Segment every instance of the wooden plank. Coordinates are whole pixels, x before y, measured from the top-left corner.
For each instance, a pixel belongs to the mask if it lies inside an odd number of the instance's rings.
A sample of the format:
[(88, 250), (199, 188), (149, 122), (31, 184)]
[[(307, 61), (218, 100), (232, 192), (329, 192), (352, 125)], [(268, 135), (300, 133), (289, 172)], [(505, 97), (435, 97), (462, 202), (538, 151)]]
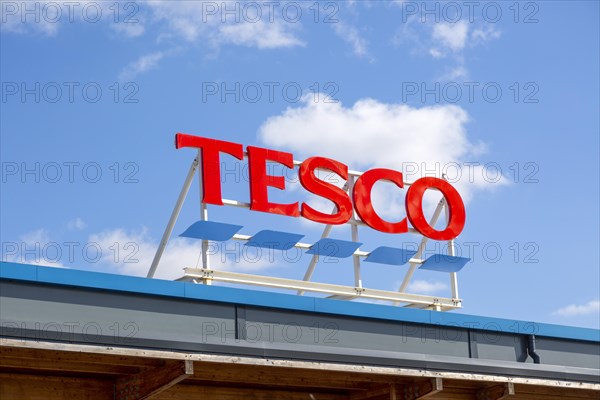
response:
[(61, 363), (80, 362), (121, 366), (133, 366), (141, 368), (147, 368), (158, 367), (164, 364), (164, 360), (160, 357), (159, 359), (125, 355), (101, 353), (97, 352), (67, 351), (60, 349), (55, 350), (46, 348), (26, 347), (10, 347), (1, 345), (8, 339), (0, 339), (0, 358), (4, 358), (41, 359), (51, 359)]
[(336, 389), (367, 390), (375, 384), (404, 383), (408, 380), (399, 376), (361, 374), (338, 371), (329, 371), (325, 373), (319, 370), (283, 368), (276, 366), (248, 365), (241, 364), (211, 363), (196, 362), (194, 366), (194, 376), (188, 379), (197, 382), (218, 382), (226, 384), (238, 384), (261, 385), (273, 387), (283, 386), (288, 387), (323, 388)]
[(416, 381), (405, 386), (404, 391), (404, 400), (418, 400), (430, 397), (443, 391), (443, 382), (441, 378), (434, 378), (429, 380), (421, 381)]
[(349, 394), (350, 400), (368, 400), (376, 398), (386, 398), (396, 400), (396, 386), (392, 384), (390, 385), (378, 386), (371, 388), (368, 390), (358, 392)]
[(34, 359), (0, 356), (0, 369), (10, 372), (33, 373), (45, 373), (52, 372), (56, 373), (81, 374), (94, 374), (106, 376), (133, 375), (140, 372), (140, 368), (133, 366), (127, 366), (70, 361), (55, 359), (46, 356)]
[(343, 393), (312, 391), (302, 391), (274, 390), (251, 388), (225, 387), (217, 386), (200, 386), (186, 382), (175, 386), (157, 395), (153, 400), (188, 400), (192, 399), (205, 400), (275, 400), (348, 400), (347, 394)]
[(46, 400), (50, 399), (63, 400), (114, 400), (114, 386), (112, 380), (90, 379), (67, 377), (41, 376), (22, 374), (12, 374), (0, 373), (0, 399), (5, 400)]
[(579, 382), (571, 382), (572, 387), (568, 388), (564, 387), (555, 387), (541, 386), (521, 385), (515, 384), (515, 391), (519, 399), (524, 398), (528, 396), (540, 398), (549, 398), (559, 395), (561, 400), (567, 400), (576, 398), (581, 399), (591, 399), (598, 400), (600, 397), (600, 393), (597, 391), (582, 390)]
[(476, 397), (477, 400), (498, 400), (507, 399), (515, 395), (514, 383), (509, 382), (502, 385), (497, 385), (481, 389), (477, 392)]
[(115, 384), (115, 400), (143, 400), (150, 399), (186, 378), (193, 375), (193, 361), (185, 360), (187, 361), (172, 361), (168, 362), (162, 367), (149, 370), (130, 376), (118, 379)]

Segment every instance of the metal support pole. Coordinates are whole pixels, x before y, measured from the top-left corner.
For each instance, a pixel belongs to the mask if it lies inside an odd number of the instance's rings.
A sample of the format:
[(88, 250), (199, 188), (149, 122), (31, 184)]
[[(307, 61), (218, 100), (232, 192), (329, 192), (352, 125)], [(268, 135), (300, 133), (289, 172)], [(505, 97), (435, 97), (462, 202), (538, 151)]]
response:
[[(398, 291), (400, 292), (404, 292), (409, 284), (416, 269), (419, 264), (410, 262), (410, 266)], [(430, 226), (434, 226), (437, 222), (440, 216), (443, 206), (444, 208), (445, 201), (443, 197), (439, 202), (437, 206), (429, 223)], [(423, 236), (417, 252), (414, 257), (418, 259), (422, 258), (422, 255), (425, 249), (428, 238), (425, 236)], [(398, 306), (398, 301), (393, 304)]]
[[(320, 257), (316, 254), (312, 256), (312, 257), (306, 272), (303, 278), (304, 281), (310, 281), (316, 267), (316, 265)], [(322, 234), (321, 239), (327, 238), (331, 232), (333, 225), (326, 225)], [(346, 191), (348, 188), (348, 182), (341, 188)], [(299, 295), (303, 295), (305, 291), (300, 289), (297, 293)], [(332, 212), (335, 212), (337, 209), (334, 205)]]
[[(200, 221), (208, 221), (208, 212), (206, 203), (203, 202), (203, 192), (204, 188), (203, 183), (202, 157), (202, 153), (200, 149), (198, 151), (197, 160), (198, 164), (197, 164), (199, 183), (199, 189), (200, 211)], [(202, 240), (201, 246), (202, 256), (202, 269), (209, 269), (209, 258), (208, 254), (209, 240)]]
[(147, 278), (153, 278), (163, 253), (165, 249), (177, 219), (179, 215), (184, 201), (191, 185), (195, 171), (198, 165), (198, 159), (194, 159), (191, 165), (176, 203), (166, 228), (163, 234), (162, 238), (147, 275)]
[[(354, 279), (355, 287), (362, 288), (360, 257), (357, 255), (353, 255)], [(358, 231), (358, 226), (355, 224), (351, 224), (351, 236), (353, 242), (358, 242), (359, 238)], [(348, 182), (349, 184), (348, 189), (348, 193), (351, 194), (354, 186), (355, 178), (354, 176), (350, 176)], [(357, 220), (356, 212), (353, 209), (352, 214), (352, 220)]]
[[(452, 296), (453, 299), (459, 299), (458, 291), (457, 272), (450, 272), (450, 281)], [(455, 248), (454, 239), (448, 240), (448, 256), (455, 256)], [(450, 210), (446, 203), (445, 210), (446, 222), (449, 223), (450, 215)], [(445, 203), (445, 198), (444, 201)]]

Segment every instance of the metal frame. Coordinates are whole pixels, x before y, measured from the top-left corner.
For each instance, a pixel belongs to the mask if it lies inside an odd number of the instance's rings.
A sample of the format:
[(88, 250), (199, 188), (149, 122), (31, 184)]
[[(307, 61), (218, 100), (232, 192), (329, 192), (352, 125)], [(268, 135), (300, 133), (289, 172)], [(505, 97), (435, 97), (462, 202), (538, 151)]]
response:
[[(241, 274), (210, 269), (209, 244), (207, 240), (202, 240), (201, 251), (201, 268), (184, 268), (185, 274), (179, 280), (189, 281), (211, 285), (213, 281), (263, 286), (297, 291), (297, 295), (303, 295), (307, 292), (327, 293), (329, 298), (349, 300), (359, 298), (390, 301), (395, 305), (402, 304), (406, 307), (430, 309), (444, 311), (461, 307), (461, 300), (458, 296), (458, 281), (456, 272), (449, 272), (452, 298), (405, 293), (418, 266), (424, 263), (422, 256), (429, 238), (423, 236), (415, 256), (409, 260), (409, 267), (397, 292), (363, 288), (361, 276), (361, 259), (370, 254), (357, 248), (353, 255), (354, 287), (314, 282), (310, 281), (319, 260), (319, 255), (313, 254), (302, 280), (296, 280), (257, 275)], [(197, 156), (192, 163), (148, 273), (147, 277), (151, 279), (154, 275), (172, 232), (190, 188), (196, 169), (198, 170), (200, 205), (200, 221), (208, 221), (207, 204), (201, 201), (203, 197), (202, 170), (202, 153), (199, 149)], [(429, 222), (432, 227), (437, 223), (444, 209), (446, 222), (450, 219), (449, 209), (443, 196), (437, 206)], [(353, 209), (352, 217), (346, 224), (351, 225), (351, 240), (355, 242), (359, 240), (358, 226), (366, 226)], [(350, 194), (356, 180), (363, 172), (349, 170), (349, 177), (342, 189)], [(223, 205), (250, 209), (250, 203), (223, 198)], [(233, 240), (248, 241), (252, 237), (248, 235), (234, 234)], [(326, 225), (320, 238), (327, 238), (331, 232), (333, 225)], [(449, 240), (448, 245), (448, 255), (455, 256), (454, 240)], [(294, 247), (308, 250), (312, 244), (298, 243)], [(409, 227), (408, 233), (421, 234), (413, 228)], [(294, 167), (298, 166), (303, 162), (294, 160)], [(404, 186), (410, 186), (413, 182), (405, 181)]]

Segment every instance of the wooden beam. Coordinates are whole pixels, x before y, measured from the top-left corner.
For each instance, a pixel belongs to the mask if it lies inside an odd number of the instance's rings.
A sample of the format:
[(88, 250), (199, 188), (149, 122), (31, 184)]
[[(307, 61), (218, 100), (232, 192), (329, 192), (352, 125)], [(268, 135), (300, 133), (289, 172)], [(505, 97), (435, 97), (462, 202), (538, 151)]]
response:
[(137, 374), (117, 379), (115, 385), (115, 400), (143, 400), (150, 399), (159, 393), (167, 389), (186, 378), (193, 375), (193, 361), (187, 360), (182, 361), (167, 361), (164, 366), (150, 370), (144, 371)]
[(405, 383), (410, 380), (401, 377), (363, 374), (352, 372), (330, 371), (324, 373), (318, 370), (308, 369), (284, 368), (276, 366), (250, 365), (231, 363), (212, 363), (194, 362), (194, 376), (187, 379), (186, 383), (192, 380), (194, 384), (213, 384), (217, 382), (224, 385), (246, 385), (276, 387), (295, 387), (302, 388), (352, 390), (360, 392), (373, 388), (380, 388), (391, 383)]
[(18, 358), (38, 360), (43, 359), (50, 359), (55, 361), (59, 364), (69, 362), (81, 362), (120, 366), (135, 366), (141, 369), (146, 368), (155, 368), (164, 365), (165, 358), (150, 358), (137, 355), (132, 355), (112, 354), (106, 351), (100, 352), (66, 351), (62, 349), (55, 349), (56, 345), (45, 348), (36, 348), (32, 346), (24, 347), (8, 347), (1, 345), (8, 339), (0, 339), (0, 359), (5, 358)]
[(515, 396), (514, 384), (511, 382), (507, 382), (501, 385), (497, 385), (482, 389), (478, 391), (476, 396), (477, 400), (497, 400), (506, 399), (511, 396)]
[(404, 389), (404, 400), (417, 400), (427, 398), (431, 396), (441, 392), (443, 388), (442, 378), (434, 378), (429, 380), (421, 381), (416, 381), (413, 383), (406, 385)]
[(368, 390), (350, 394), (350, 400), (367, 400), (376, 398), (380, 398), (385, 396), (391, 400), (400, 400), (398, 386), (395, 384), (388, 384), (390, 385), (378, 386), (374, 387)]
[(94, 374), (104, 376), (111, 376), (114, 378), (124, 375), (132, 375), (140, 372), (141, 368), (133, 366), (126, 366), (105, 364), (87, 363), (83, 361), (77, 362), (41, 357), (36, 359), (9, 357), (4, 357), (0, 355), (0, 369), (9, 372), (17, 371), (21, 373), (33, 373), (44, 374), (49, 371), (73, 374), (85, 373), (86, 374)]
[(15, 399), (40, 400), (54, 399), (59, 400), (114, 400), (114, 387), (111, 380), (103, 379), (97, 379), (78, 377), (52, 376), (44, 376), (24, 374), (18, 374), (0, 373), (0, 399), (7, 400)]
[(242, 387), (232, 387), (196, 385), (187, 381), (174, 386), (168, 390), (158, 394), (154, 400), (271, 400), (275, 399), (280, 400), (348, 400), (347, 394), (338, 392), (302, 391), (293, 391), (282, 389), (271, 389), (273, 390)]

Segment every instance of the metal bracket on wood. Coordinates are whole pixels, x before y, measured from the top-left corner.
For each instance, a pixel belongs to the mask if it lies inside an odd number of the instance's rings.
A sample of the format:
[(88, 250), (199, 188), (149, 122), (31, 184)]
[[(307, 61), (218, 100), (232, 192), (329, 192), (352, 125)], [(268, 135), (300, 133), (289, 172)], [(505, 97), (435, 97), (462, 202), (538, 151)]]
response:
[(506, 383), (482, 389), (477, 392), (476, 399), (479, 400), (496, 400), (505, 399), (511, 396), (515, 395), (514, 384), (511, 382), (506, 382)]
[(186, 378), (193, 375), (193, 361), (188, 360), (182, 361), (169, 361), (164, 366), (141, 372), (137, 374), (117, 379), (115, 386), (115, 400), (143, 400), (150, 399)]
[(435, 394), (440, 393), (443, 389), (443, 385), (442, 378), (433, 378), (426, 381), (417, 381), (413, 383), (406, 385), (404, 389), (404, 400), (414, 400), (423, 399), (431, 396)]

